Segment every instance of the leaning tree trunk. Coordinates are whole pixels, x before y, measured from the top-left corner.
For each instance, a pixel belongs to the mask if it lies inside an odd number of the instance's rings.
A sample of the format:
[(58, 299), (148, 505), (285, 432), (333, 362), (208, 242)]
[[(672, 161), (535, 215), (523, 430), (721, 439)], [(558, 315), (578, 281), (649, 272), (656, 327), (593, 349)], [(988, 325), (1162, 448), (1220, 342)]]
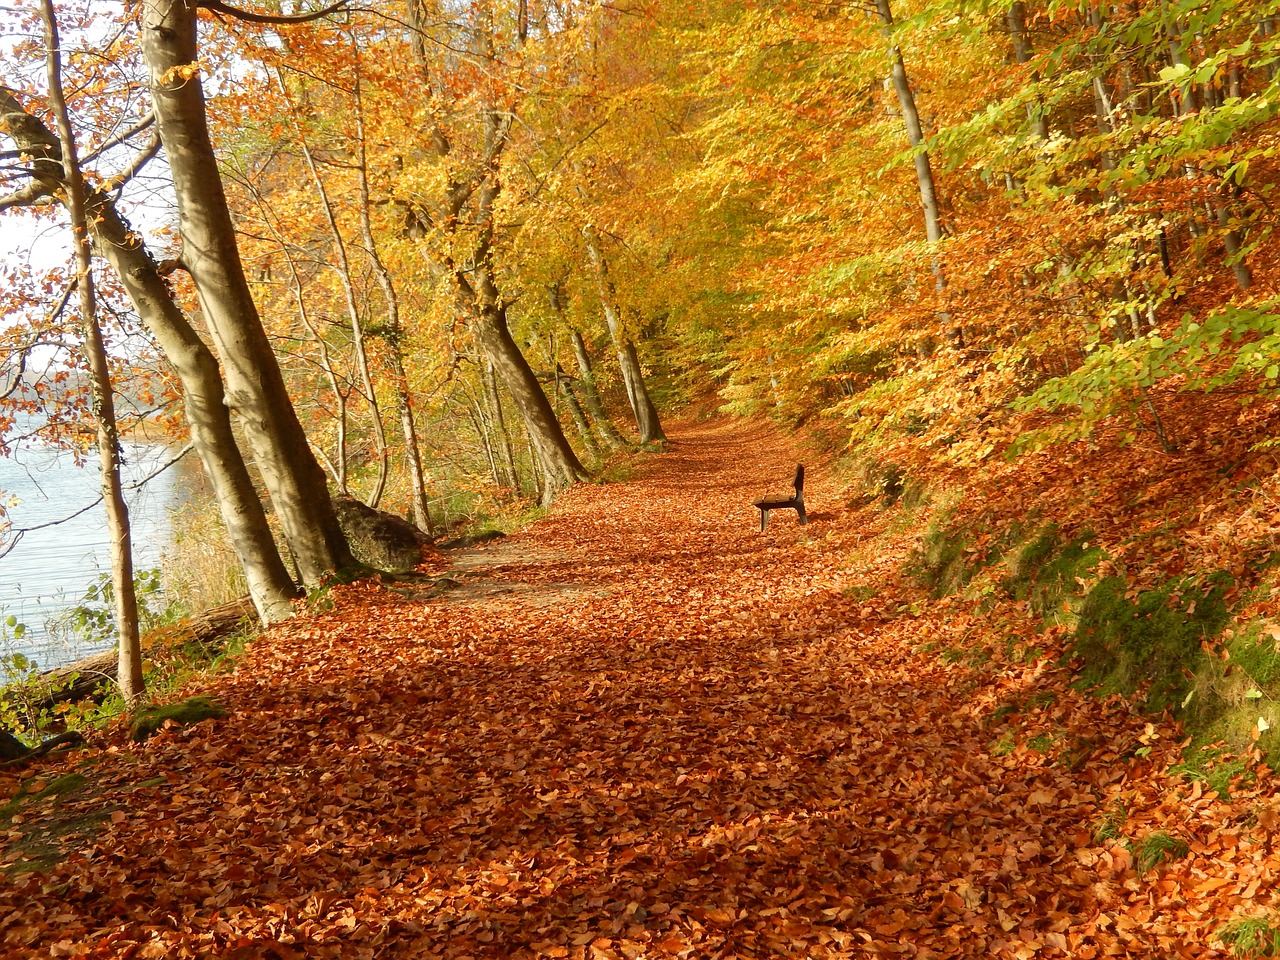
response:
[(610, 335), (615, 347), (625, 387), (642, 443), (666, 441), (657, 412), (648, 393), (635, 345), (623, 327), (612, 285), (608, 275), (608, 265), (602, 254), (595, 231), (589, 224), (583, 231), (588, 252), (595, 268), (602, 308)]
[(128, 512), (122, 490), (119, 438), (108, 359), (97, 316), (85, 185), (79, 163), (74, 135), (62, 85), (60, 40), (52, 0), (42, 0), (41, 10), (45, 28), (46, 58), (50, 100), (61, 142), (66, 203), (73, 231), (78, 293), (85, 352), (91, 372), (90, 395), (96, 427), (102, 494), (110, 537), (111, 574), (118, 639), (118, 686), (125, 703), (131, 703), (144, 693), (138, 611), (133, 574), (132, 543)]
[(533, 371), (510, 334), (504, 308), (491, 303), (480, 311), (474, 322), (477, 338), (525, 423), (531, 442), (545, 478), (541, 499), (545, 505), (559, 492), (588, 475), (569, 444), (545, 394)]
[[(943, 237), (941, 215), (928, 151), (923, 148), (924, 139), (923, 130), (913, 92), (899, 47), (893, 43), (890, 48), (891, 78), (897, 96), (909, 143), (913, 150), (913, 158), (921, 200), (927, 238), (931, 246), (936, 246)], [(888, 0), (875, 0), (875, 6), (882, 22), (884, 36), (891, 38), (894, 20)], [(935, 278), (935, 287), (940, 296), (946, 287), (946, 279), (940, 258), (935, 251), (931, 259), (931, 268)], [(937, 314), (938, 321), (946, 328), (951, 324), (950, 313), (945, 309), (938, 309)], [(962, 331), (946, 329), (945, 334), (954, 342), (963, 341)]]
[(580, 331), (570, 330), (576, 362), (578, 367), (583, 390), (583, 399), (604, 441), (612, 450), (625, 445), (625, 441), (605, 410), (596, 385), (595, 377), (589, 354)]
[[(182, 384), (185, 412), (192, 441), (208, 475), (234, 550), (243, 568), (255, 607), (266, 624), (290, 616), (295, 588), (280, 557), (258, 495), (236, 442), (217, 361), (181, 311), (137, 232), (120, 215), (110, 194), (96, 189), (87, 195), (87, 217), (96, 251), (112, 265), (141, 321), (155, 337)], [(0, 85), (0, 107), (8, 133), (24, 152), (38, 159), (32, 165), (33, 175), (50, 195), (62, 190), (59, 140), (37, 119), (27, 112), (10, 92)]]
[(589, 456), (598, 461), (601, 457), (601, 451), (596, 441), (587, 417), (575, 393), (570, 379), (560, 364), (556, 363), (555, 369), (556, 379), (559, 384), (560, 393), (564, 398), (573, 420)]
[(182, 0), (143, 0), (143, 53), (147, 64), (157, 124), (175, 185), (184, 266), (193, 278), (200, 305), (223, 361), (229, 402), (239, 418), (304, 581), (318, 583), (333, 571), (352, 566), (352, 559), (329, 498), (324, 474), (307, 442), (248, 287), (236, 243), (235, 234), (209, 135), (198, 63), (195, 4)]

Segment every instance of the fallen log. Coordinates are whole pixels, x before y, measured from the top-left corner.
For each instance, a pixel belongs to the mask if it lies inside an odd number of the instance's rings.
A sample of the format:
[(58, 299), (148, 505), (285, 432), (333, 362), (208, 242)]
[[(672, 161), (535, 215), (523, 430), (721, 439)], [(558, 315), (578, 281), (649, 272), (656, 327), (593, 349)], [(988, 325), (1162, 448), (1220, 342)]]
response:
[[(74, 702), (92, 696), (103, 682), (114, 682), (118, 674), (118, 654), (113, 649), (94, 654), (64, 666), (41, 672), (39, 681), (48, 691), (42, 703), (46, 708), (64, 702)], [(249, 596), (244, 597), (216, 606), (164, 628), (158, 638), (152, 637), (148, 647), (161, 643), (170, 646), (192, 643), (210, 647), (240, 627), (247, 620), (256, 618), (256, 611)]]

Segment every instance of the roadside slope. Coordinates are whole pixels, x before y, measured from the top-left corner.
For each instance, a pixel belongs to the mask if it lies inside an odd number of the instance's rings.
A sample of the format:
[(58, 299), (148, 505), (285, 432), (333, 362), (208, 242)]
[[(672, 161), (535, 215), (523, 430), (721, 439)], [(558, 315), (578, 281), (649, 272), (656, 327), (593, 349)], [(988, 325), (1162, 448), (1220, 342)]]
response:
[[(96, 842), (45, 876), (33, 875), (0, 885), (0, 932), (7, 955), (286, 957), (1152, 957), (1220, 955), (1212, 936), (1232, 913), (1270, 897), (1269, 799), (1252, 792), (1229, 806), (1162, 772), (1174, 754), (1176, 731), (1067, 689), (1068, 675), (1015, 638), (1018, 627), (942, 601), (926, 608), (896, 576), (904, 548), (873, 514), (839, 505), (820, 463), (808, 465), (809, 526), (779, 513), (762, 536), (751, 500), (785, 491), (800, 453), (768, 429), (718, 421), (674, 430), (670, 453), (637, 460), (636, 476), (621, 484), (575, 487), (543, 521), (468, 560), (490, 588), (426, 599), (396, 585), (361, 584), (334, 590), (332, 609), (273, 628), (228, 675), (210, 678), (205, 691), (232, 709), (228, 719), (164, 733), (140, 748), (111, 742), (119, 785), (134, 784)], [(1140, 873), (1133, 852), (1157, 829), (1189, 843), (1189, 855)], [(926, 649), (985, 634), (1000, 638), (985, 662), (949, 662)]]

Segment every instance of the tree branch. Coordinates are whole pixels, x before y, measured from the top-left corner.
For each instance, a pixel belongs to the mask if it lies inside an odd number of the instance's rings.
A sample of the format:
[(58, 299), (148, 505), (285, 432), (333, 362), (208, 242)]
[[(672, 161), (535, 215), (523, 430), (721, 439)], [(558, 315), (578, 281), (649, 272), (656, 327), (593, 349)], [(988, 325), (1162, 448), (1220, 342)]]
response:
[(199, 0), (198, 7), (225, 14), (235, 19), (252, 23), (281, 25), (300, 24), (318, 20), (345, 9), (351, 0), (340, 0), (316, 12), (289, 16), (263, 14), (246, 11), (233, 7), (219, 0)]

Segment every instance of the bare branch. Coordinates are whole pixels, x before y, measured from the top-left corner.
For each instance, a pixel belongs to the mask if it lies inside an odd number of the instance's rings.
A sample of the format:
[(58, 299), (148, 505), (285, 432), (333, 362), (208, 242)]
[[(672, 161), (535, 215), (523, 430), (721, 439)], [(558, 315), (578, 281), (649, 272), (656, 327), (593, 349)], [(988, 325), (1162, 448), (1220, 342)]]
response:
[(149, 112), (146, 116), (129, 128), (113, 137), (102, 144), (83, 158), (83, 162), (89, 162), (93, 160), (104, 152), (131, 139), (155, 124), (155, 117), (153, 112)]
[(222, 13), (235, 19), (252, 23), (285, 25), (311, 22), (331, 15), (347, 8), (350, 0), (340, 0), (316, 12), (289, 16), (262, 14), (238, 9), (218, 0), (199, 0), (198, 7)]
[(10, 194), (0, 196), (0, 212), (19, 207), (32, 206), (44, 198), (51, 196), (53, 192), (52, 187), (36, 180), (23, 188)]

